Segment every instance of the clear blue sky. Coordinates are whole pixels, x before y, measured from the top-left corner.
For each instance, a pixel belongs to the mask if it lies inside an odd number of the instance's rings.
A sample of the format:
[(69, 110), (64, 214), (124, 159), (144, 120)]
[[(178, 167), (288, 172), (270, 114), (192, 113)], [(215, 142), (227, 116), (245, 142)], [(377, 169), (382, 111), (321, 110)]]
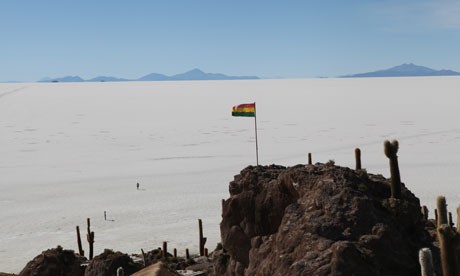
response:
[(284, 1), (256, 0), (158, 0), (80, 0), (76, 1), (60, 0), (0, 0), (0, 81), (35, 81), (44, 77), (59, 77), (67, 75), (78, 75), (84, 78), (90, 78), (101, 75), (135, 78), (154, 72), (170, 75), (196, 68), (209, 72), (218, 72), (230, 75), (255, 75), (263, 77), (279, 77), (291, 78), (341, 75), (382, 69), (409, 62), (438, 69), (445, 68), (460, 71), (460, 1), (446, 0), (370, 0), (366, 1), (346, 0), (327, 1), (289, 0)]

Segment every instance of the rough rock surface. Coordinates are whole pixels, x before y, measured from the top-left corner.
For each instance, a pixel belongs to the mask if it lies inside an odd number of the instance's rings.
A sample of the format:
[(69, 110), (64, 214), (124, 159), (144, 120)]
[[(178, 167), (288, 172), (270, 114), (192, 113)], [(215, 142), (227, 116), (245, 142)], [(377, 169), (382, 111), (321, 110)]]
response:
[(44, 251), (27, 264), (22, 270), (19, 275), (22, 276), (69, 276), (82, 276), (84, 273), (84, 268), (81, 268), (81, 264), (84, 262), (85, 258), (77, 255), (71, 250), (64, 250), (59, 245), (57, 248), (51, 249)]
[(92, 259), (87, 267), (84, 276), (109, 276), (116, 275), (116, 271), (121, 266), (124, 270), (125, 275), (130, 275), (136, 272), (142, 268), (142, 265), (133, 262), (133, 260), (126, 254), (119, 252), (115, 252), (106, 248), (103, 253), (97, 256)]
[(167, 265), (162, 262), (158, 262), (154, 264), (149, 266), (131, 275), (134, 276), (176, 276), (181, 275), (174, 271), (170, 270)]
[[(422, 219), (419, 200), (403, 184), (401, 200), (391, 200), (389, 181), (382, 176), (335, 166), (333, 163), (319, 164), (312, 165), (299, 165), (288, 168), (273, 165), (269, 166), (247, 167), (230, 183), (230, 198), (224, 202), (221, 226), (221, 234), (224, 251), (214, 255), (214, 266), (216, 275), (391, 275), (420, 275), (420, 268), (418, 262), (418, 250), (423, 247), (432, 247), (432, 238), (424, 228), (425, 223)], [(438, 263), (436, 271), (440, 271)]]

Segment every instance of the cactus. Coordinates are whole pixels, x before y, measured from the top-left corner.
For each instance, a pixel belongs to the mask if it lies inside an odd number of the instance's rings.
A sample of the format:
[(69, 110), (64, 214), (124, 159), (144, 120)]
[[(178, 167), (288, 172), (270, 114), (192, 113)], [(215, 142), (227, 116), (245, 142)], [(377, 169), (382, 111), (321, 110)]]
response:
[(200, 256), (204, 256), (204, 252), (205, 244), (207, 240), (207, 238), (205, 237), (203, 237), (203, 233), (202, 220), (200, 219), (198, 219), (199, 227), (199, 246)]
[(174, 258), (177, 258), (177, 250), (175, 247), (173, 250), (173, 254)]
[(124, 276), (124, 271), (122, 267), (119, 267), (117, 270), (117, 276)]
[(429, 248), (422, 248), (419, 252), (419, 261), (421, 269), (421, 276), (435, 276), (434, 268), (433, 263), (431, 251)]
[(458, 264), (456, 261), (456, 248), (458, 248), (460, 244), (460, 237), (449, 225), (445, 224), (441, 224), (438, 228), (438, 235), (439, 245), (441, 256), (441, 262), (443, 274), (445, 276), (458, 276)]
[(396, 199), (401, 199), (401, 184), (400, 173), (398, 164), (397, 153), (399, 148), (399, 144), (397, 140), (393, 140), (392, 142), (385, 140), (384, 145), (384, 152), (385, 154), (389, 159), (391, 178), (391, 198)]
[(439, 229), (440, 225), (447, 224), (448, 224), (448, 218), (447, 209), (446, 198), (443, 196), (438, 196), (437, 199), (437, 207), (438, 215), (437, 226)]
[(421, 210), (422, 216), (425, 221), (429, 220), (428, 219), (429, 210), (428, 210), (427, 206), (423, 205), (421, 208)]
[(141, 251), (143, 259), (143, 266), (146, 267), (146, 256), (144, 251), (141, 247)]
[(308, 164), (311, 165), (312, 165), (312, 154), (310, 153), (308, 153)]
[(167, 243), (165, 240), (163, 243), (162, 254), (162, 258), (165, 259), (167, 258)]
[(460, 206), (458, 206), (457, 209), (457, 232), (460, 233)]
[(444, 196), (438, 196), (437, 200), (438, 216), (437, 225), (437, 229), (439, 245), (441, 256), (441, 261), (443, 273), (444, 276), (449, 276), (460, 275), (460, 235), (453, 227), (451, 223), (451, 215), (448, 222), (447, 207), (446, 200)]
[(356, 166), (355, 170), (358, 171), (362, 169), (361, 164), (361, 150), (358, 148), (356, 148), (355, 151), (355, 160)]
[(434, 210), (435, 216), (435, 224), (437, 228), (438, 225), (438, 213), (437, 209)]
[(208, 248), (205, 248), (204, 250), (204, 254), (207, 258), (208, 256)]
[(452, 228), (454, 228), (455, 224), (453, 222), (452, 213), (450, 212), (448, 212), (448, 218), (449, 226)]
[(82, 244), (81, 239), (79, 226), (76, 226), (77, 240), (78, 247), (79, 253), (80, 256), (84, 256), (84, 251), (82, 247)]
[(189, 260), (190, 258), (189, 250), (190, 249), (186, 248), (186, 260)]
[(90, 229), (90, 218), (87, 218), (87, 240), (89, 244), (89, 259), (90, 261), (93, 257), (93, 253), (94, 237), (94, 232), (91, 232)]

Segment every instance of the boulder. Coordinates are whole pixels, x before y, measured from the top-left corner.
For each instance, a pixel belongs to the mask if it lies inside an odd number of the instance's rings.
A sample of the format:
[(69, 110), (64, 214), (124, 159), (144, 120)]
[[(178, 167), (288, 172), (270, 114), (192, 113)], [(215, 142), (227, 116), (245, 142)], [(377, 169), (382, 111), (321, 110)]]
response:
[(84, 268), (81, 268), (81, 265), (86, 259), (77, 255), (71, 250), (65, 250), (59, 246), (57, 248), (51, 249), (44, 251), (39, 255), (37, 256), (26, 265), (19, 274), (21, 276), (68, 276), (84, 276)]
[[(357, 171), (336, 166), (331, 162), (327, 164), (299, 165), (288, 168), (273, 165), (269, 166), (246, 167), (230, 184), (230, 198), (224, 202), (221, 226), (221, 236), (224, 248), (214, 255), (214, 270), (217, 275), (393, 275), (419, 275), (418, 250), (426, 246), (436, 251), (433, 245), (433, 239), (425, 229), (425, 223), (422, 219), (419, 200), (402, 184), (402, 198), (398, 200), (390, 199), (390, 187), (389, 180), (380, 175), (372, 175), (363, 170)], [(435, 260), (436, 270), (440, 271), (439, 262)]]
[(120, 252), (115, 252), (106, 248), (103, 253), (93, 258), (88, 265), (85, 271), (85, 276), (109, 276), (116, 275), (116, 272), (119, 267), (123, 268), (125, 275), (130, 275), (138, 271), (142, 268), (142, 264), (134, 263), (133, 261), (128, 255)]

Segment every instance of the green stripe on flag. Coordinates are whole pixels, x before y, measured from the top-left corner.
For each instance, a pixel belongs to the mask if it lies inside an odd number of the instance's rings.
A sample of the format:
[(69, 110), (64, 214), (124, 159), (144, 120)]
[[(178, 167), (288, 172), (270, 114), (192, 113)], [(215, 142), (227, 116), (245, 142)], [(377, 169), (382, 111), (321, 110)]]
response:
[(232, 112), (232, 116), (250, 117), (255, 117), (255, 113), (253, 112)]

